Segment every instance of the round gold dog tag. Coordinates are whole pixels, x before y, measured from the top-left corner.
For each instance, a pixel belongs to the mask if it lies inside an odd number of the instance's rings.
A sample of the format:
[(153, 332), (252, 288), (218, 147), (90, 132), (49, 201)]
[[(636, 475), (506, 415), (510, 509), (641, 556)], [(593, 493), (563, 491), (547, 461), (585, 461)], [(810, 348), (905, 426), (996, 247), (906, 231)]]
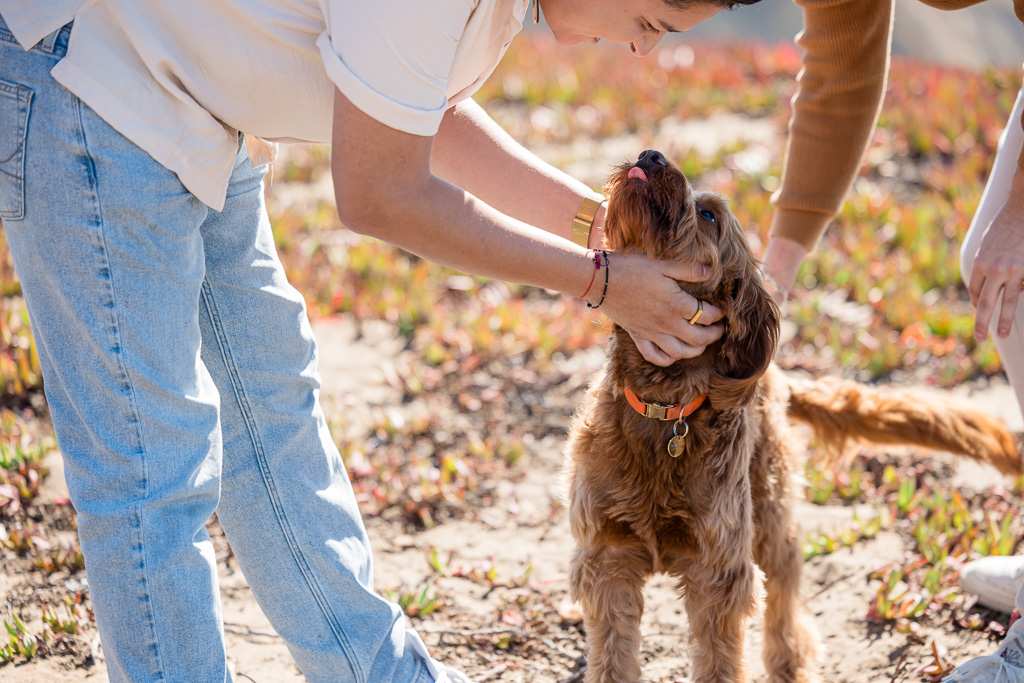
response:
[(668, 447), (668, 452), (671, 457), (676, 458), (683, 454), (685, 438), (678, 435), (669, 440)]

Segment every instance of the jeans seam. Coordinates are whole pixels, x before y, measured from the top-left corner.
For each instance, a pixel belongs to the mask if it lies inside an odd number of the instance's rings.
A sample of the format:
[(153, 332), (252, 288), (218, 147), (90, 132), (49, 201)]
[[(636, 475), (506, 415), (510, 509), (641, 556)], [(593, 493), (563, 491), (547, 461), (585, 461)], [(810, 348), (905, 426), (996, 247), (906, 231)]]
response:
[(325, 597), (296, 540), (286, 516), (267, 461), (257, 426), (241, 378), (230, 351), (230, 346), (218, 311), (210, 282), (205, 278), (202, 287), (202, 300), (207, 310), (222, 359), (241, 414), (252, 443), (263, 481), (284, 537), (291, 551), (292, 556), (310, 591), (335, 635), (355, 678), (359, 681), (366, 681), (352, 647)]
[[(145, 456), (146, 450), (139, 410), (127, 366), (123, 355), (113, 274), (108, 257), (104, 232), (103, 208), (100, 196), (98, 176), (93, 158), (89, 152), (82, 115), (82, 102), (77, 98), (73, 98), (77, 125), (82, 148), (82, 162), (85, 167), (95, 211), (94, 227), (98, 228), (96, 244), (92, 245), (100, 263), (100, 276), (106, 283), (111, 322), (109, 329), (112, 344), (110, 354), (117, 358), (121, 387), (131, 407), (131, 422), (134, 427), (136, 442), (136, 454), (140, 461), (143, 498), (148, 497), (148, 470)], [(143, 520), (144, 507), (141, 502), (133, 505), (133, 515), (137, 524), (136, 534), (138, 541), (135, 549), (139, 555), (138, 568), (141, 572), (143, 603), (150, 630), (151, 648), (155, 662), (154, 673), (158, 680), (164, 680), (158, 638), (156, 632), (156, 622), (148, 587), (150, 583), (147, 571), (145, 552), (145, 534)]]
[(9, 210), (0, 205), (0, 219), (20, 220), (24, 218), (26, 209), (25, 188), (25, 177), (26, 151), (28, 135), (28, 128), (34, 91), (26, 86), (16, 83), (0, 80), (0, 97), (8, 97), (18, 102), (18, 114), (16, 128), (19, 137), (18, 146), (8, 158), (0, 158), (0, 165), (11, 164), (13, 173), (0, 167), (0, 173), (12, 177), (15, 186), (14, 195), (15, 206)]

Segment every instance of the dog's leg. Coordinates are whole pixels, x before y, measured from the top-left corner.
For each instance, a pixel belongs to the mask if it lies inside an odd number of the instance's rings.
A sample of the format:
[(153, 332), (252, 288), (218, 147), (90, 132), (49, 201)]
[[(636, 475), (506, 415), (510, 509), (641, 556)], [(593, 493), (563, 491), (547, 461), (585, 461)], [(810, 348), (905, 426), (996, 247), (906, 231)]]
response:
[(571, 595), (583, 608), (587, 646), (587, 662), (586, 683), (636, 683), (641, 677), (640, 650), (641, 645), (640, 622), (643, 610), (642, 589), (653, 568), (650, 554), (639, 542), (620, 539), (600, 545), (576, 548), (571, 565)]
[(770, 683), (810, 683), (818, 680), (815, 671), (820, 648), (817, 631), (805, 609), (800, 594), (803, 557), (799, 543), (800, 529), (794, 518), (794, 505), (803, 492), (803, 485), (797, 474), (802, 467), (802, 455), (797, 449), (798, 443), (783, 412), (787, 403), (784, 392), (773, 381), (768, 388), (769, 399), (761, 407), (761, 428), (751, 465), (751, 490), (756, 513), (754, 559), (766, 575), (765, 639), (763, 658)]
[(691, 630), (693, 669), (689, 679), (703, 683), (745, 683), (749, 678), (744, 652), (744, 636), (748, 618), (754, 614), (760, 605), (763, 577), (760, 571), (750, 559), (749, 553), (746, 558), (730, 558), (725, 564), (712, 562), (708, 556), (695, 557), (689, 566), (670, 568), (671, 573), (680, 576), (678, 586), (683, 595)]
[(786, 497), (784, 501), (769, 499), (758, 503), (759, 542), (755, 545), (755, 560), (764, 572), (766, 579), (765, 640), (763, 655), (769, 683), (810, 683), (818, 680), (813, 670), (819, 651), (818, 633), (804, 608), (800, 595), (800, 586), (803, 558), (798, 539), (798, 528), (792, 518), (791, 499)]

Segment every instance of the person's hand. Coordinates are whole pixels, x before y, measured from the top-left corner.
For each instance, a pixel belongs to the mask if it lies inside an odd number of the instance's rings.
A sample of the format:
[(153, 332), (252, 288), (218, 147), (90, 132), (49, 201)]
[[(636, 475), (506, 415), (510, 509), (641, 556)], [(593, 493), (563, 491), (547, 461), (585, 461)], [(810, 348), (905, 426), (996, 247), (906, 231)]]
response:
[[(693, 325), (689, 323), (698, 310), (698, 300), (680, 288), (677, 281), (702, 282), (710, 275), (701, 264), (682, 264), (666, 261), (654, 261), (637, 254), (623, 254), (612, 252), (610, 256), (609, 285), (601, 310), (630, 334), (644, 358), (655, 365), (667, 366), (683, 358), (692, 358), (701, 354), (707, 345), (719, 339), (724, 331), (721, 310), (704, 301), (701, 316)], [(586, 298), (592, 303), (599, 302), (602, 288), (596, 285)]]
[(997, 334), (1004, 339), (1010, 334), (1024, 276), (1024, 172), (1018, 167), (1013, 179), (1009, 198), (997, 214), (983, 235), (970, 277), (968, 289), (972, 300), (976, 307), (975, 339), (980, 342), (987, 337), (991, 322), (998, 306)]
[(766, 276), (766, 283), (772, 296), (780, 306), (785, 302), (788, 291), (792, 289), (799, 266), (808, 252), (804, 246), (793, 240), (787, 238), (773, 236), (770, 240), (763, 261), (763, 271)]

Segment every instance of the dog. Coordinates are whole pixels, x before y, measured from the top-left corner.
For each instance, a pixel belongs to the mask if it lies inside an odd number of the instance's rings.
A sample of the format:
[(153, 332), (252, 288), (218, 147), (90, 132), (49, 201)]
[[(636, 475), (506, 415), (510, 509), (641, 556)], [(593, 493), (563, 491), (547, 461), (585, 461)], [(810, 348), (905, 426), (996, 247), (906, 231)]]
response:
[(680, 288), (724, 311), (727, 330), (699, 356), (661, 368), (645, 361), (624, 328), (613, 325), (604, 369), (594, 380), (570, 424), (565, 473), (571, 531), (576, 545), (571, 561), (571, 597), (582, 607), (587, 644), (586, 683), (630, 683), (640, 680), (642, 589), (652, 573), (668, 573), (676, 579), (691, 627), (692, 680), (698, 683), (736, 682), (749, 680), (743, 649), (746, 621), (764, 607), (764, 663), (771, 683), (802, 683), (817, 680), (818, 637), (799, 597), (802, 557), (793, 507), (802, 494), (802, 461), (790, 418), (806, 423), (826, 442), (839, 447), (849, 439), (918, 445), (966, 455), (1018, 475), (1023, 467), (1014, 438), (1002, 423), (986, 415), (900, 392), (886, 393), (849, 381), (794, 381), (772, 364), (779, 337), (780, 315), (742, 228), (719, 195), (692, 190), (683, 174), (657, 151), (647, 150), (614, 172), (605, 188), (609, 201), (604, 235), (613, 268), (615, 254), (637, 252), (653, 258), (708, 264), (712, 275), (703, 283), (679, 282)]

